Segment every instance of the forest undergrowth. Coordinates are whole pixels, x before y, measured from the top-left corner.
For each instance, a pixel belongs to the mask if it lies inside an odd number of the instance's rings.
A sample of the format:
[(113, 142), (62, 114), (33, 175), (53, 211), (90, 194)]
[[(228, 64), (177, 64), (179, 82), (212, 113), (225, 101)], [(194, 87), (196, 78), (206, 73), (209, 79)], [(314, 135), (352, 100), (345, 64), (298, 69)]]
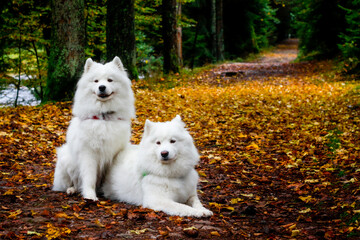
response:
[(205, 206), (214, 212), (213, 217), (199, 219), (187, 217), (169, 216), (163, 213), (101, 198), (98, 202), (86, 201), (79, 195), (68, 196), (64, 193), (51, 191), (54, 170), (56, 159), (55, 148), (64, 143), (66, 131), (71, 117), (71, 102), (48, 104), (36, 107), (0, 108), (0, 140), (1, 144), (0, 167), (0, 239), (71, 239), (75, 238), (98, 239), (106, 238), (165, 239), (197, 238), (202, 239), (282, 239), (286, 238), (307, 239), (357, 239), (360, 234), (360, 88), (359, 81), (341, 76), (334, 68), (331, 61), (293, 63), (297, 53), (296, 41), (288, 41), (254, 61), (246, 63), (226, 63), (193, 75), (175, 76), (171, 80), (175, 87), (170, 89), (164, 88), (150, 89), (144, 81), (134, 83), (137, 119), (133, 120), (132, 143), (139, 143), (145, 120), (160, 121), (170, 120), (177, 114), (181, 115), (195, 141), (201, 156), (200, 164), (196, 167), (200, 175), (199, 196)]

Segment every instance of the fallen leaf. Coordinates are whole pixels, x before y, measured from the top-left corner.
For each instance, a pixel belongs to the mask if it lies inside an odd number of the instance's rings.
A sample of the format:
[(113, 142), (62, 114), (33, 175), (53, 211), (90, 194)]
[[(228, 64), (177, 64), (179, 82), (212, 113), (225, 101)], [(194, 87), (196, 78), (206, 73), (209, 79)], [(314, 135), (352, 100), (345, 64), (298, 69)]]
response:
[(101, 223), (99, 219), (96, 219), (94, 223), (95, 223), (95, 225), (101, 228), (104, 228), (105, 226), (105, 225)]
[(146, 228), (145, 229), (137, 230), (130, 230), (130, 234), (131, 233), (138, 235), (145, 233), (147, 231), (148, 231)]
[(308, 213), (312, 211), (310, 208), (307, 208), (298, 212), (301, 214), (303, 214)]
[(209, 233), (213, 236), (217, 236), (220, 237), (221, 236), (218, 231), (213, 231)]
[(16, 219), (18, 215), (20, 215), (22, 212), (23, 211), (19, 209), (17, 210), (12, 212), (6, 217), (12, 219)]

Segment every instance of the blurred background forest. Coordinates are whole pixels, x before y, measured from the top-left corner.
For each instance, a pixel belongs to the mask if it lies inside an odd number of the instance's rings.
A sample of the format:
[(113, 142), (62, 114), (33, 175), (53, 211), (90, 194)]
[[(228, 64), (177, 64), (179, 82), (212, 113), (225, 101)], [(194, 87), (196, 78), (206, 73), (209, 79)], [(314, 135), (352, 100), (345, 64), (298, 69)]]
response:
[[(66, 0), (61, 2), (41, 0), (3, 0), (0, 5), (1, 11), (0, 63), (1, 95), (5, 94), (9, 87), (16, 89), (25, 88), (32, 92), (39, 101), (55, 101), (71, 99), (77, 79), (80, 75), (86, 58), (91, 57), (94, 61), (105, 62), (111, 60), (116, 55), (120, 56), (132, 79), (158, 77), (171, 72), (175, 73), (209, 64), (226, 61), (241, 61), (248, 56), (258, 52), (288, 38), (299, 38), (299, 61), (323, 59), (334, 59), (340, 71), (344, 74), (360, 74), (360, 0), (212, 0), (117, 0)], [(75, 47), (70, 44), (74, 39), (78, 40)], [(14, 105), (17, 105), (18, 90)]]

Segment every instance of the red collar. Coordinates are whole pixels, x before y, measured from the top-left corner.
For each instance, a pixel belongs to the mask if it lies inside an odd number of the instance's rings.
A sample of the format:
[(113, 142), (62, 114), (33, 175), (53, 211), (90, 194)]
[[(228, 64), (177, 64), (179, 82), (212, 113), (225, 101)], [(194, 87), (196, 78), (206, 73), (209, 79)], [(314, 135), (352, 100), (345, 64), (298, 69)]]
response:
[(94, 115), (86, 119), (97, 120), (124, 120), (121, 118), (117, 118), (113, 119), (112, 116), (112, 115), (116, 113), (114, 111), (110, 111), (102, 113), (99, 115)]
[[(104, 120), (108, 121), (112, 120), (112, 119), (105, 117), (99, 118), (99, 117), (95, 115), (86, 119), (97, 120)], [(115, 118), (117, 119), (113, 119), (116, 120), (124, 120), (121, 118)]]

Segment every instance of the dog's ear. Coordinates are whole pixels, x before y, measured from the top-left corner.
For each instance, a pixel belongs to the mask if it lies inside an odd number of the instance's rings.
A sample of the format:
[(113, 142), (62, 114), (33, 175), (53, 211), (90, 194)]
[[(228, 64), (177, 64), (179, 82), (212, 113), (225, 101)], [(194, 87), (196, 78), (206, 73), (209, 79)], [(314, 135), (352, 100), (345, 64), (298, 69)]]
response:
[(145, 137), (149, 135), (152, 127), (154, 124), (154, 123), (147, 119), (146, 118), (145, 127), (144, 125), (144, 130), (143, 137)]
[(89, 57), (86, 61), (84, 68), (84, 73), (87, 73), (90, 69), (91, 67), (94, 63), (92, 59), (90, 58)]
[(180, 115), (176, 115), (176, 116), (173, 120), (181, 121), (181, 116)]
[(118, 56), (115, 56), (112, 62), (122, 71), (125, 71), (125, 69), (122, 62)]
[(176, 116), (173, 120), (172, 118), (172, 122), (176, 122), (176, 123), (180, 124), (181, 127), (185, 127), (185, 124), (182, 120), (180, 116), (181, 115), (176, 115)]

